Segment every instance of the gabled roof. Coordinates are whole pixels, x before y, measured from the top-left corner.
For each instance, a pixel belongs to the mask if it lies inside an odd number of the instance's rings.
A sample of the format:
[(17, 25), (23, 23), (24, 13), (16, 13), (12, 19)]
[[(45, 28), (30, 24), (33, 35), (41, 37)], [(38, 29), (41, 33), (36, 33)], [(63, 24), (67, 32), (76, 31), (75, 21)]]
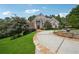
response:
[(41, 20), (46, 20), (46, 17), (42, 15), (37, 15), (34, 19), (34, 21), (38, 20), (36, 21)]
[(34, 18), (33, 23), (35, 21), (39, 21), (40, 20), (45, 21), (47, 20), (51, 23), (55, 23), (53, 22), (58, 23), (59, 23), (59, 21), (53, 17), (52, 18), (48, 18), (43, 15), (38, 15)]

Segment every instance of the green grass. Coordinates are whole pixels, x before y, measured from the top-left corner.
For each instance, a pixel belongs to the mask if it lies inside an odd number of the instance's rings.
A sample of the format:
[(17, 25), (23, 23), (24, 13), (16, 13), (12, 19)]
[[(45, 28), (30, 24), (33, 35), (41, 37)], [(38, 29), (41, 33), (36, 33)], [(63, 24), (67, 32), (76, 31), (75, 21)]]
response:
[(14, 40), (10, 40), (11, 38), (10, 37), (8, 38), (0, 39), (0, 54), (34, 54), (35, 52), (35, 47), (33, 41), (33, 37), (35, 33), (36, 32), (32, 32), (32, 33), (26, 35), (15, 39)]

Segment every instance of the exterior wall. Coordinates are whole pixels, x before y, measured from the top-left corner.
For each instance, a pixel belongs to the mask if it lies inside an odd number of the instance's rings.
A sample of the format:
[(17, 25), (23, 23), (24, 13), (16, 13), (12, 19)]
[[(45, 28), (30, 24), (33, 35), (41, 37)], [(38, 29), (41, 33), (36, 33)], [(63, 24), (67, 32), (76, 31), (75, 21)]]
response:
[(51, 18), (46, 18), (46, 17), (42, 15), (41, 17), (41, 15), (39, 16), (40, 15), (36, 16), (34, 20), (33, 19), (34, 28), (37, 29), (37, 23), (35, 22), (39, 21), (40, 22), (39, 25), (40, 29), (45, 27), (43, 27), (44, 25), (44, 24), (46, 21), (47, 19), (51, 24), (53, 29), (54, 28), (58, 28), (59, 27), (59, 23), (55, 18), (49, 19)]
[(34, 22), (35, 27), (34, 25), (35, 29), (37, 29), (37, 27), (36, 22)]

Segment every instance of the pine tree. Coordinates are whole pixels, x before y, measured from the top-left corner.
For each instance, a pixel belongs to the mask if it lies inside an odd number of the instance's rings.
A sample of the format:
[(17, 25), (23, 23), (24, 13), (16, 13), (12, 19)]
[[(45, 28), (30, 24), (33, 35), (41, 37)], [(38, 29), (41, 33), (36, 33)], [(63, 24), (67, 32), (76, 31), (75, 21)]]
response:
[(76, 6), (76, 7), (71, 10), (71, 11), (67, 16), (67, 20), (69, 25), (70, 25), (74, 28), (79, 28), (79, 5)]

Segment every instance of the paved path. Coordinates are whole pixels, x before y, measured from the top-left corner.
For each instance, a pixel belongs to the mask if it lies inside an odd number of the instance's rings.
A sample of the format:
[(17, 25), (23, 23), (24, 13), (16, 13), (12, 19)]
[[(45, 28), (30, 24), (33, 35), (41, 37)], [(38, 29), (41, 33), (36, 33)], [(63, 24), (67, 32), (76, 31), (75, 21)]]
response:
[(53, 53), (57, 54), (55, 53), (62, 54), (60, 53), (65, 54), (71, 54), (75, 53), (75, 54), (79, 53), (79, 42), (71, 40), (68, 38), (61, 37), (53, 34), (53, 31), (41, 31), (43, 32), (39, 32), (35, 35), (34, 40), (34, 42), (36, 46), (36, 51), (35, 49), (36, 52), (34, 53), (39, 54), (55, 54)]

